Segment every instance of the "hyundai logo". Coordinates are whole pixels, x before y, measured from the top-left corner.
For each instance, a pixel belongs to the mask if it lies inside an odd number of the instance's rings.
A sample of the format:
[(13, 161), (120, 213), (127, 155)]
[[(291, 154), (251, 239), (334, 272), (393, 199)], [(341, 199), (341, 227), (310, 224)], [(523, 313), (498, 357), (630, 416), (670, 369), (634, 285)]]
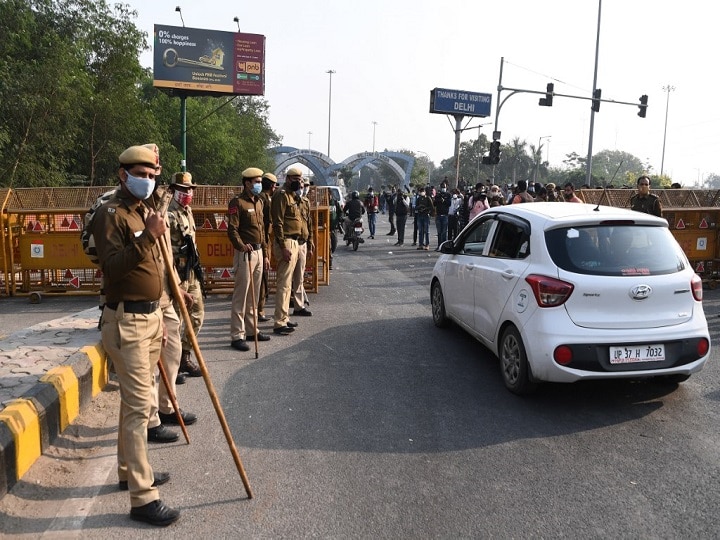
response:
[(648, 285), (643, 284), (635, 286), (631, 289), (629, 293), (631, 298), (638, 300), (643, 300), (649, 297), (652, 293), (652, 288)]

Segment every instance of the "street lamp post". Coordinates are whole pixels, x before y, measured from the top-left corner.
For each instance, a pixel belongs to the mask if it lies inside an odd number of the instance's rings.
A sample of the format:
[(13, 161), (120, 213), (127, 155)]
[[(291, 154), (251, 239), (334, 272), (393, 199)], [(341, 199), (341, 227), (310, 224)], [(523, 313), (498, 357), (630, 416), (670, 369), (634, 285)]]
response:
[(675, 90), (675, 86), (667, 85), (662, 87), (664, 91), (667, 91), (666, 107), (665, 122), (664, 129), (663, 144), (660, 176), (663, 176), (664, 168), (664, 162), (666, 142), (667, 124), (668, 117), (669, 99), (670, 92)]
[(328, 157), (330, 157), (331, 130), (331, 109), (332, 87), (332, 75), (337, 72), (331, 69), (325, 73), (329, 74), (329, 87), (328, 110), (328, 130), (327, 153)]
[[(538, 178), (539, 172), (539, 168), (542, 161), (542, 159), (541, 144), (543, 139), (548, 139), (548, 140), (553, 136), (541, 136), (539, 138), (537, 150), (539, 154), (540, 154), (538, 163), (536, 164), (535, 177), (535, 178), (536, 183)], [(548, 155), (549, 157), (549, 153), (548, 151)]]
[(239, 17), (235, 16), (233, 20), (233, 21), (237, 23), (238, 34), (239, 33), (240, 33)]
[(175, 11), (179, 13), (183, 27), (185, 27), (184, 19), (182, 15), (181, 7), (180, 6), (176, 6)]
[(378, 123), (379, 122), (373, 121), (372, 120), (373, 127), (373, 131), (372, 148), (373, 154), (375, 151), (375, 137), (376, 127)]

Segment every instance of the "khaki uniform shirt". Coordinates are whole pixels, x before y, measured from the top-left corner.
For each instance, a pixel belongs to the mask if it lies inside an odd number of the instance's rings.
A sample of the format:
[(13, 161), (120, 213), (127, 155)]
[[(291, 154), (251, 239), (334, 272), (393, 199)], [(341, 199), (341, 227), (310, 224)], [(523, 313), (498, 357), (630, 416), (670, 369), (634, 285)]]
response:
[(631, 209), (637, 211), (657, 216), (662, 218), (662, 207), (659, 199), (656, 195), (650, 194), (643, 197), (638, 194), (636, 194), (631, 197), (630, 201)]
[(301, 238), (302, 232), (302, 217), (300, 207), (300, 198), (294, 193), (283, 188), (277, 189), (272, 198), (271, 207), (271, 218), (272, 226), (275, 242), (284, 247), (284, 240), (291, 237), (297, 239)]
[(162, 254), (159, 244), (145, 228), (144, 217), (145, 205), (120, 189), (110, 200), (96, 211), (92, 226), (98, 257), (103, 274), (106, 301), (112, 303), (124, 301), (159, 301), (164, 289), (165, 272)]
[(264, 190), (259, 194), (259, 198), (263, 201), (264, 210), (263, 214), (266, 239), (269, 241), (271, 228), (271, 218), (270, 214), (271, 206), (271, 200), (272, 196), (270, 192)]
[(243, 251), (242, 246), (246, 244), (261, 244), (266, 256), (269, 256), (264, 224), (264, 206), (262, 200), (245, 189), (241, 194), (236, 196), (228, 204), (228, 237), (236, 250)]
[(300, 237), (300, 243), (312, 243), (312, 216), (310, 208), (310, 201), (307, 197), (303, 196), (300, 201), (300, 210), (302, 218), (302, 231)]
[(185, 236), (188, 235), (192, 238), (193, 244), (197, 249), (196, 238), (196, 227), (192, 210), (189, 206), (184, 207), (173, 198), (169, 205), (167, 215), (169, 224), (170, 240), (175, 267), (181, 273), (183, 272), (187, 263), (188, 254), (180, 251), (185, 243)]

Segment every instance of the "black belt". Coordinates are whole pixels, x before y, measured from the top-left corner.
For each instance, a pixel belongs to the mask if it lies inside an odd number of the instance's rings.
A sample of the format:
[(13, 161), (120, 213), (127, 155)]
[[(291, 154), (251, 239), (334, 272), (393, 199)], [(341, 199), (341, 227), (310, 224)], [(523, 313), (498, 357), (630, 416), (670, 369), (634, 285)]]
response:
[(259, 243), (255, 244), (250, 244), (254, 250), (261, 250), (263, 246)]
[(287, 235), (286, 234), (285, 239), (297, 240), (296, 241), (300, 238), (300, 235)]
[(303, 239), (299, 239), (298, 242), (299, 245), (304, 245), (306, 242), (307, 241)]
[[(124, 312), (139, 314), (149, 314), (155, 312), (159, 307), (160, 301), (124, 301)], [(119, 302), (113, 303), (109, 302), (104, 305), (112, 310), (118, 310)]]

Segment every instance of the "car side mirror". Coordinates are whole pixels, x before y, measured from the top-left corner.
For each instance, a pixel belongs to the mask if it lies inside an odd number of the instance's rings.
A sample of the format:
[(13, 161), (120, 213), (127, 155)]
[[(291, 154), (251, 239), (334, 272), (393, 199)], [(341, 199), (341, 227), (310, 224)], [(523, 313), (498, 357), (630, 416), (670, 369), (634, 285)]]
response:
[(454, 244), (452, 240), (448, 240), (444, 242), (443, 242), (440, 247), (440, 252), (444, 254), (453, 254), (456, 252)]

